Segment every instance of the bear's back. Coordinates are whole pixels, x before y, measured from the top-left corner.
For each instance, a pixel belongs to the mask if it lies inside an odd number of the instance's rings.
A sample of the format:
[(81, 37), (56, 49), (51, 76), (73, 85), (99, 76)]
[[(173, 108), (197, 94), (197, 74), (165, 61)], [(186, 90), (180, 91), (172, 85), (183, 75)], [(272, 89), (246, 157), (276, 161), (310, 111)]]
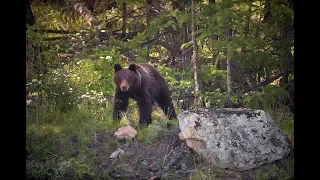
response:
[(164, 79), (154, 66), (153, 66), (149, 64), (143, 63), (139, 63), (141, 64), (137, 64), (142, 68), (138, 68), (140, 69), (139, 72), (139, 73), (143, 73), (143, 74), (148, 76), (152, 76), (158, 80), (159, 81), (164, 81)]

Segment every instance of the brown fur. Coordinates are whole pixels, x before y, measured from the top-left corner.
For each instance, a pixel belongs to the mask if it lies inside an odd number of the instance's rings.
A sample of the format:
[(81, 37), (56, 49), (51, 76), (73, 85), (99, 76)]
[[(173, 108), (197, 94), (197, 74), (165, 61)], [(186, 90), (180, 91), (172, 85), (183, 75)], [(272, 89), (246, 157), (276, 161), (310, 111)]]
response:
[(114, 83), (116, 84), (115, 95), (115, 99), (114, 112), (113, 116), (115, 120), (119, 120), (121, 118), (120, 113), (126, 111), (128, 103), (128, 99), (131, 98), (138, 102), (137, 103), (139, 108), (140, 117), (139, 122), (140, 125), (147, 124), (151, 123), (151, 118), (152, 106), (156, 101), (170, 120), (176, 118), (176, 114), (173, 106), (168, 87), (164, 79), (158, 71), (152, 66), (148, 64), (130, 64), (128, 68), (122, 67), (118, 64), (115, 64), (114, 68), (115, 72), (114, 77)]

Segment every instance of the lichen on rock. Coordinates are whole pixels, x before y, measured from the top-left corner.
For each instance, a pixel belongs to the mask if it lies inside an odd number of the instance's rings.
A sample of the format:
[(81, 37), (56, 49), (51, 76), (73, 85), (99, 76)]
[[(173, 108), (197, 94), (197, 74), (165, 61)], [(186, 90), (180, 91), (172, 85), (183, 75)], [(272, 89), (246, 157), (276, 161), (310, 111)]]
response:
[(282, 158), (288, 154), (290, 150), (289, 143), (286, 137), (276, 125), (268, 113), (261, 110), (255, 110), (238, 108), (236, 109), (205, 109), (184, 111), (178, 115), (179, 125), (181, 131), (179, 134), (180, 140), (186, 140), (187, 145), (206, 159), (215, 166), (222, 168), (227, 168), (231, 170), (240, 171), (249, 170), (266, 163), (270, 163), (274, 161)]

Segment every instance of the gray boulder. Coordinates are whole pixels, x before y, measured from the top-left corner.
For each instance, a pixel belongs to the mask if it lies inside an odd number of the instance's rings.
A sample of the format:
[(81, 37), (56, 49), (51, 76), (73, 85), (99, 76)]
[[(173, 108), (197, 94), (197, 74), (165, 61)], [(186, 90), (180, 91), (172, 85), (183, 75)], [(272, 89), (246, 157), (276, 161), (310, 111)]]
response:
[(266, 163), (270, 163), (274, 161), (282, 158), (290, 152), (290, 146), (287, 138), (275, 124), (269, 114), (261, 110), (254, 110), (238, 108), (236, 109), (210, 109), (190, 110), (182, 112), (178, 116), (180, 131), (179, 136), (181, 140), (185, 140), (188, 146), (201, 155), (216, 167), (225, 168), (236, 171), (250, 170)]

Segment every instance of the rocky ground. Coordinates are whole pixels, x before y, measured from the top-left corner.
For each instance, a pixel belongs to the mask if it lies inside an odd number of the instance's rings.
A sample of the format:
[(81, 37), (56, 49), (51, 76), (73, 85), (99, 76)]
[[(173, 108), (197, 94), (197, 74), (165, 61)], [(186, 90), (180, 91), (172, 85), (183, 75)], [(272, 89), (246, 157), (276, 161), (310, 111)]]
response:
[[(97, 133), (94, 141), (90, 144), (90, 148), (96, 152), (97, 160), (102, 172), (106, 171), (109, 172), (110, 179), (134, 179), (145, 180), (168, 179), (219, 179), (224, 180), (239, 179), (243, 180), (248, 179), (293, 179), (293, 172), (285, 163), (286, 159), (293, 159), (293, 155), (292, 153), (286, 158), (273, 163), (264, 165), (254, 170), (241, 172), (235, 172), (224, 169), (220, 169), (213, 167), (186, 146), (185, 142), (181, 141), (178, 136), (179, 130), (172, 127), (165, 137), (160, 138), (148, 145), (136, 139), (128, 141), (124, 140), (119, 140), (116, 146), (111, 149), (118, 149), (121, 153), (111, 159), (110, 154), (115, 151), (110, 151), (110, 145), (109, 141), (113, 138), (113, 132), (103, 131)], [(270, 171), (274, 171), (271, 167), (275, 167), (276, 164), (276, 170), (281, 170), (282, 174), (278, 174)], [(83, 177), (83, 179), (95, 179), (93, 176), (88, 175)]]

